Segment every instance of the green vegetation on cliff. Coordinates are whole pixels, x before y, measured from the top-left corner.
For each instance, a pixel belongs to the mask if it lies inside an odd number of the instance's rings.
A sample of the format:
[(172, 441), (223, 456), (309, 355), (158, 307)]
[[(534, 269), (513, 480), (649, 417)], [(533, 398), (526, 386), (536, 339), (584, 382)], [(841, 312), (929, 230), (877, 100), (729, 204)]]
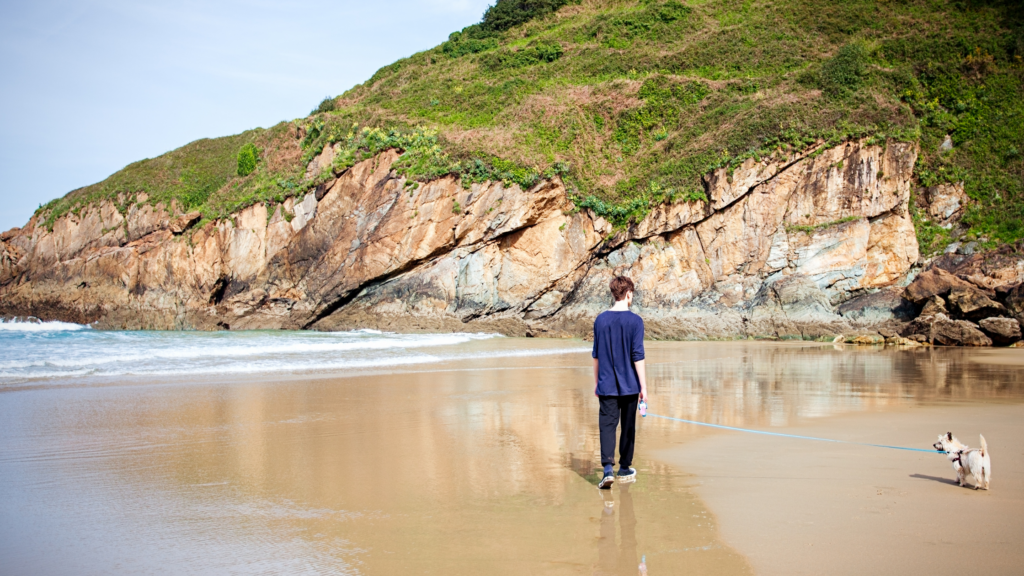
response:
[[(922, 187), (963, 180), (973, 202), (964, 220), (967, 234), (996, 243), (1024, 238), (1024, 12), (1016, 2), (920, 0), (640, 0), (498, 0), (477, 24), (455, 32), (441, 45), (381, 68), (366, 82), (321, 103), (308, 118), (223, 139), (199, 141), (161, 157), (133, 164), (104, 182), (76, 191), (42, 208), (49, 218), (97, 198), (146, 190), (151, 201), (174, 199), (213, 218), (253, 202), (278, 202), (311, 189), (328, 175), (305, 178), (305, 165), (327, 145), (338, 145), (335, 171), (389, 146), (407, 151), (399, 166), (408, 176), (426, 180), (456, 173), (466, 182), (497, 178), (527, 186), (546, 175), (563, 174), (577, 202), (621, 225), (646, 214), (654, 203), (703, 199), (702, 175), (713, 169), (734, 166), (745, 159), (855, 137), (920, 141), (922, 151), (916, 172)], [(915, 215), (924, 252), (941, 249), (951, 234)], [(260, 154), (253, 170), (243, 177), (239, 150), (251, 143)], [(949, 134), (953, 150), (938, 149)]]

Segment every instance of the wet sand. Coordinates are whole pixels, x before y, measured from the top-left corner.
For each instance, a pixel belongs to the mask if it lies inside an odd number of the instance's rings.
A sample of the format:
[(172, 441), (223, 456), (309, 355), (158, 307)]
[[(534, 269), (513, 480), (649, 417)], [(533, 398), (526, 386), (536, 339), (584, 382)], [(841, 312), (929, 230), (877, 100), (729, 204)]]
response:
[[(636, 574), (644, 556), (649, 574), (837, 573), (853, 562), (838, 553), (847, 537), (869, 555), (901, 558), (907, 572), (954, 565), (938, 561), (964, 531), (962, 522), (947, 518), (930, 556), (899, 554), (933, 532), (930, 500), (955, 517), (961, 503), (990, 502), (994, 514), (1020, 517), (1020, 449), (1009, 449), (1024, 396), (1024, 379), (1016, 366), (975, 362), (971, 352), (852, 350), (814, 344), (724, 343), (650, 343), (648, 347), (653, 413), (725, 424), (926, 446), (947, 427), (972, 444), (981, 428), (994, 451), (993, 491), (982, 495), (947, 484), (953, 472), (940, 456), (747, 438), (650, 418), (639, 421), (636, 483), (598, 492), (597, 410), (587, 353), (476, 359), (344, 374), (276, 376), (268, 379), (63, 381), (0, 391), (0, 560), (14, 574), (211, 574), (234, 573), (343, 574)], [(468, 344), (474, 352), (586, 347), (586, 343), (501, 339)], [(824, 551), (787, 553), (809, 533)], [(1019, 540), (1021, 526), (1006, 519), (1001, 541)], [(1019, 563), (1020, 557), (995, 545), (1002, 558)]]
[[(642, 477), (635, 484), (603, 492), (596, 489), (597, 407), (585, 377), (586, 351), (565, 355), (477, 360), (354, 374), (347, 378), (299, 376), (262, 381), (112, 382), (24, 389), (0, 395), (0, 557), (11, 574), (443, 574), (635, 574), (644, 555), (654, 574), (695, 569), (707, 574), (747, 574), (746, 560), (719, 540), (708, 511), (687, 487), (691, 481), (676, 469), (648, 459), (637, 462)], [(531, 351), (555, 345), (581, 348), (581, 342), (505, 341), (476, 343), (477, 350), (515, 346)]]

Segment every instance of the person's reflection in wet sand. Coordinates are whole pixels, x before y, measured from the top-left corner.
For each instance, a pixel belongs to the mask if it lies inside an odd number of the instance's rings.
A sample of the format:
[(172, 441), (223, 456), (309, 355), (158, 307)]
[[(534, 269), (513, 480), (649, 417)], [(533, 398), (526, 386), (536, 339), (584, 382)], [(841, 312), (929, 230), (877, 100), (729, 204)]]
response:
[[(611, 490), (602, 490), (603, 507), (600, 524), (599, 554), (596, 575), (634, 576), (638, 573), (642, 576), (647, 574), (646, 566), (637, 562), (636, 520), (633, 507), (633, 502), (628, 483), (619, 489), (620, 500), (618, 506), (615, 506)], [(618, 507), (619, 544), (616, 544), (616, 532), (615, 511)]]

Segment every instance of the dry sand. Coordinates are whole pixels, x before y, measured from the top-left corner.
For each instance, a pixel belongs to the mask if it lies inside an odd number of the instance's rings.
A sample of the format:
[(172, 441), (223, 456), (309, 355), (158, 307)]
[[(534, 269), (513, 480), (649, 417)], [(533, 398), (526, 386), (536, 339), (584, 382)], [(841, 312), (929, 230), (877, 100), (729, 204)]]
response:
[(927, 448), (943, 432), (952, 431), (967, 445), (978, 446), (978, 434), (983, 432), (991, 450), (993, 478), (989, 492), (957, 487), (952, 467), (943, 455), (728, 432), (719, 433), (656, 454), (666, 462), (696, 475), (696, 491), (718, 518), (723, 539), (748, 557), (758, 575), (832, 574), (1019, 574), (1024, 572), (1024, 449), (1018, 440), (1024, 436), (1024, 405), (960, 404), (834, 417), (804, 426), (779, 429), (773, 431), (862, 442)]

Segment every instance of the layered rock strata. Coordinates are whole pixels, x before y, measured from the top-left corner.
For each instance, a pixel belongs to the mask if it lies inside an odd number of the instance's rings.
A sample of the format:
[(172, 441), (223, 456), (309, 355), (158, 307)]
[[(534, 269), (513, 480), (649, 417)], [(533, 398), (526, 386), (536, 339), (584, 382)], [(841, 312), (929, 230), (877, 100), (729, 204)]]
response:
[[(196, 229), (197, 214), (182, 214), (178, 207), (137, 203), (122, 213), (112, 201), (58, 219), (49, 231), (37, 219), (0, 237), (0, 314), (97, 323), (98, 327), (171, 329), (344, 328), (367, 327), (396, 330), (495, 330), (510, 334), (585, 335), (594, 316), (609, 305), (608, 280), (621, 273), (635, 279), (637, 310), (645, 316), (651, 336), (670, 338), (820, 337), (889, 322), (907, 311), (900, 295), (919, 254), (908, 207), (917, 146), (900, 143), (879, 146), (850, 142), (833, 148), (813, 148), (793, 156), (749, 160), (730, 173), (721, 169), (704, 179), (709, 202), (684, 202), (659, 206), (641, 221), (622, 231), (588, 212), (574, 209), (560, 180), (545, 181), (528, 190), (495, 182), (463, 187), (454, 177), (413, 185), (391, 169), (398, 152), (390, 151), (352, 167), (309, 195), (272, 207), (256, 205)], [(308, 172), (317, 175), (330, 159), (316, 158)]]

